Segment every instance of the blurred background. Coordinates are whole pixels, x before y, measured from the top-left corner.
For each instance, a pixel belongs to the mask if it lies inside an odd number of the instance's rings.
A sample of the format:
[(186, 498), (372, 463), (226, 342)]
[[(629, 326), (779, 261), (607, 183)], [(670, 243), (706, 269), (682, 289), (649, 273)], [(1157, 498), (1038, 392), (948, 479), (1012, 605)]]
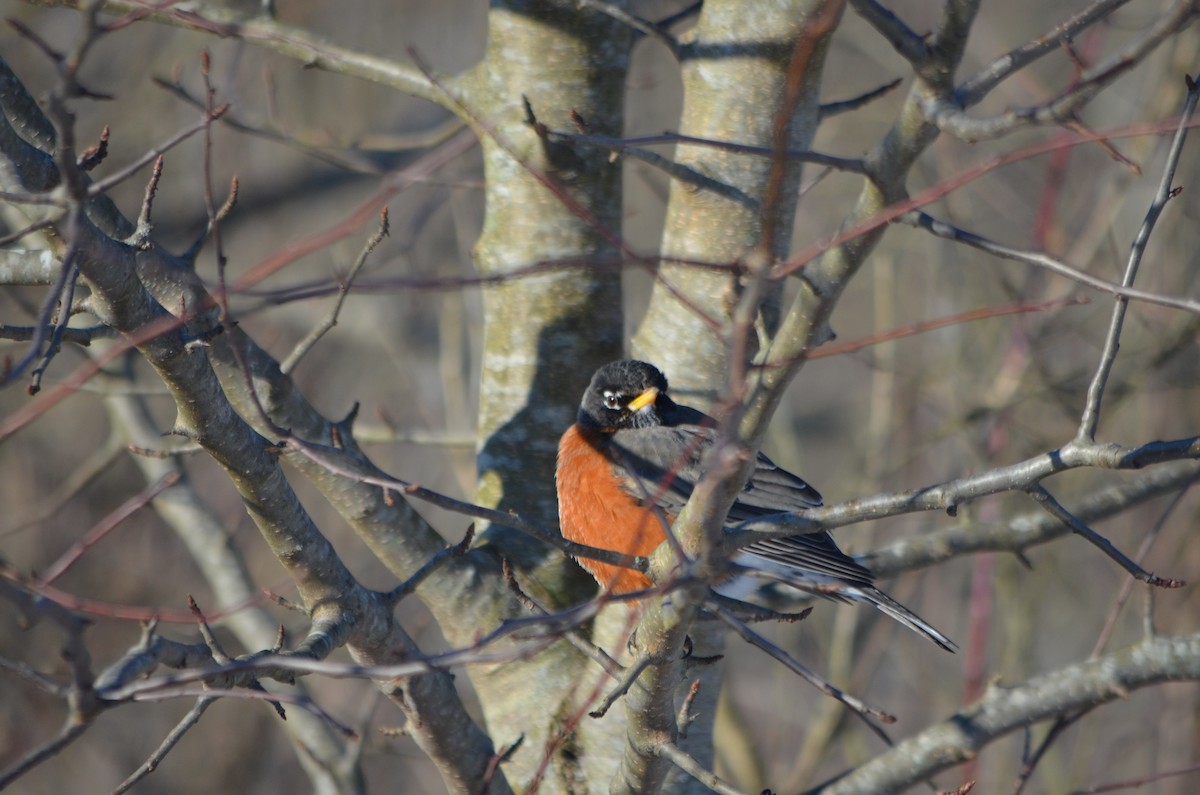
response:
[[(1091, 302), (959, 324), (809, 363), (777, 413), (765, 452), (818, 487), (829, 503), (932, 484), (1053, 449), (1072, 439), (1110, 318), (1111, 300), (1064, 279), (897, 226), (848, 289), (833, 320), (839, 343), (981, 308), (1089, 297)], [(458, 128), (447, 111), (387, 88), (313, 69), (243, 42), (140, 22), (102, 39), (83, 66), (82, 83), (112, 100), (74, 103), (83, 145), (111, 127), (110, 155), (94, 176), (110, 174), (198, 119), (200, 50), (209, 50), (218, 103), (229, 102), (228, 125), (214, 126), (212, 178), (219, 200), (236, 174), (239, 204), (221, 228), (231, 275), (339, 220), (377, 187), (381, 175), (411, 163), (430, 140)], [(294, 372), (301, 390), (324, 415), (339, 418), (360, 402), (359, 438), (383, 470), (465, 500), (473, 493), (481, 289), (452, 283), (475, 274), (470, 253), (483, 217), (478, 149), (391, 202), (391, 234), (368, 260), (335, 330), (318, 343)], [(951, 656), (872, 612), (822, 603), (803, 624), (763, 628), (769, 637), (840, 686), (900, 718), (888, 732), (897, 740), (953, 712), (988, 682), (1015, 683), (1088, 656), (1128, 575), (1082, 539), (1068, 537), (1026, 552), (1031, 569), (1012, 555), (978, 555), (901, 576), (882, 587), (960, 643), (964, 652)], [(1159, 180), (1169, 137), (1144, 135), (1111, 142), (1140, 171), (1093, 144), (1009, 164), (926, 208), (941, 219), (1013, 247), (1045, 251), (1102, 278), (1117, 280)], [(132, 358), (89, 384), (0, 448), (0, 558), (21, 572), (45, 569), (87, 529), (146, 485), (129, 455), (113, 442), (102, 396), (124, 390), (148, 395), (162, 432), (171, 429), (174, 405), (148, 368)], [(884, 744), (856, 720), (754, 649), (730, 642), (717, 771), (737, 784), (794, 793), (881, 752)], [(1200, 686), (1190, 683), (1143, 689), (1076, 724), (1052, 747), (1025, 792), (1054, 793), (1184, 767), (1200, 759)], [(1098, 437), (1127, 445), (1195, 435), (1200, 424), (1200, 317), (1140, 303), (1130, 310)], [(269, 706), (247, 701), (220, 702), (135, 792), (303, 792), (307, 784)], [(280, 2), (278, 18), (365, 53), (402, 60), (410, 46), (443, 74), (470, 68), (484, 53), (487, 8), (477, 2)], [(97, 603), (183, 610), (190, 593), (204, 606), (215, 600), (180, 541), (145, 508), (87, 553), (56, 587)], [(854, 112), (827, 118), (813, 148), (850, 157), (865, 153), (891, 125), (911, 77), (906, 63), (849, 10), (828, 56), (823, 100), (845, 100), (902, 77), (904, 86)], [(82, 740), (14, 785), (15, 792), (108, 792), (142, 762), (192, 704), (170, 702), (125, 708), (104, 717)], [(1200, 499), (1163, 497), (1095, 527), (1131, 556), (1161, 522), (1144, 568), (1190, 585), (1154, 594), (1153, 620), (1162, 635), (1200, 630), (1200, 546), (1194, 543)], [(281, 360), (326, 312), (371, 228), (298, 260), (232, 304), (252, 337)], [(444, 792), (439, 776), (408, 739), (379, 731), (403, 720), (368, 682), (311, 680), (314, 697), (341, 720), (361, 728), (369, 791)], [(1096, 131), (1167, 120), (1181, 110), (1184, 73), (1195, 73), (1200, 42), (1195, 26), (1164, 46), (1085, 109), (1080, 121)], [(1197, 143), (1185, 149), (1176, 180), (1184, 189), (1159, 222), (1136, 285), (1144, 291), (1194, 297), (1198, 262)], [(158, 240), (176, 252), (187, 248), (205, 226), (203, 140), (198, 135), (168, 153), (154, 213)], [(838, 543), (855, 554), (949, 526), (1002, 524), (1039, 511), (1026, 495), (1008, 494), (962, 506), (957, 517), (920, 514), (839, 530)], [(681, 102), (678, 68), (662, 45), (645, 39), (636, 48), (628, 79), (628, 135), (675, 130)], [(288, 596), (286, 573), (268, 553), (224, 474), (201, 454), (185, 464), (260, 586)], [(984, 3), (959, 77), (965, 77), (1085, 4)], [(0, 675), (0, 766), (54, 734), (62, 717), (58, 703), (13, 677)], [(969, 145), (944, 134), (917, 164), (908, 187), (913, 194), (986, 159), (1056, 135), (1043, 129)], [(858, 177), (810, 171), (795, 234), (797, 250), (832, 235), (860, 189)], [(640, 252), (656, 250), (668, 184), (661, 172), (628, 159), (624, 236)], [(1046, 100), (1072, 83), (1076, 67), (1064, 53), (1051, 55), (1006, 82), (974, 114), (985, 115)], [(355, 575), (371, 587), (392, 588), (394, 580), (302, 479), (294, 479), (307, 507)], [(1163, 2), (1134, 2), (1074, 44), (1085, 63), (1112, 52), (1163, 13)], [(55, 629), (22, 630), (19, 615), (0, 610), (0, 653), (44, 670), (62, 668)], [(974, 768), (981, 792), (1010, 792), (1027, 738), (1017, 734), (986, 748)], [(4, 11), (64, 50), (81, 28), (77, 12), (9, 2)], [(0, 51), (36, 97), (56, 78), (39, 49), (5, 26)], [(139, 626), (101, 607), (87, 636), (99, 666), (115, 659), (138, 638)], [(1065, 505), (1133, 473), (1088, 470), (1060, 475), (1048, 485)], [(0, 290), (0, 322), (29, 325), (45, 288)], [(1146, 589), (1138, 585), (1118, 617), (1107, 650), (1141, 638)], [(428, 652), (444, 646), (426, 611), (411, 598), (402, 605), (401, 620)], [(624, 279), (631, 332), (651, 288), (647, 276), (631, 270)], [(927, 31), (941, 9), (916, 0), (890, 6), (915, 30)], [(136, 218), (148, 172), (111, 192), (127, 216)], [(418, 505), (449, 541), (462, 537), (467, 519)], [(51, 385), (86, 360), (87, 353), (67, 347), (46, 376)], [(1181, 795), (1200, 790), (1195, 772), (1140, 790)], [(638, 3), (642, 17), (663, 19), (685, 3)], [(0, 391), (0, 417), (28, 401), (22, 388)], [(197, 262), (201, 277), (216, 280), (212, 247)], [(277, 608), (279, 621), (302, 632), (304, 616)], [(195, 642), (194, 628), (164, 626), (170, 636)], [(21, 356), (24, 344), (0, 341), (0, 356)], [(322, 294), (296, 301), (302, 287)]]

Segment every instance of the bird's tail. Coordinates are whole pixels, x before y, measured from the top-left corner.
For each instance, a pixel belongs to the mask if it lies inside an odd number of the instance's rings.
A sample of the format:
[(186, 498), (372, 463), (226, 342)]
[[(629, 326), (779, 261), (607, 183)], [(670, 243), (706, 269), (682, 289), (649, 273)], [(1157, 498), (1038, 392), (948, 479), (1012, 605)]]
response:
[(958, 651), (956, 644), (916, 614), (881, 591), (865, 583), (851, 584), (826, 576), (799, 577), (797, 569), (788, 569), (785, 574), (780, 566), (780, 571), (744, 570), (742, 575), (730, 577), (713, 585), (713, 591), (727, 598), (777, 610), (792, 609), (801, 594), (818, 596), (835, 601), (867, 603), (912, 630), (926, 637), (943, 649), (952, 652)]
[(839, 590), (840, 595), (859, 601), (870, 603), (882, 612), (912, 630), (923, 635), (942, 648), (953, 653), (957, 651), (956, 644), (913, 612), (878, 589), (859, 587), (852, 587)]

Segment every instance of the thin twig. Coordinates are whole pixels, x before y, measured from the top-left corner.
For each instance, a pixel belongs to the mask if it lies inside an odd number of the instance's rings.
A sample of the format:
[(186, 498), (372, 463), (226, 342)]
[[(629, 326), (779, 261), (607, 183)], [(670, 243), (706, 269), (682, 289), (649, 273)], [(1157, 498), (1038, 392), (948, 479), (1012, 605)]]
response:
[[(619, 680), (624, 667), (601, 648), (585, 638), (574, 629), (566, 628), (561, 636), (581, 653), (601, 667), (603, 671), (615, 680)], [(516, 578), (510, 562), (505, 557), (502, 561), (502, 570), (507, 584), (518, 600), (524, 607), (536, 616), (548, 618), (553, 614), (524, 592)], [(597, 599), (604, 602), (609, 601), (610, 595), (603, 592)]]
[(163, 171), (165, 160), (161, 154), (155, 161), (144, 191), (143, 203), (136, 222), (134, 232), (126, 242), (136, 249), (143, 249), (149, 244), (153, 230), (153, 205)]
[[(885, 723), (894, 723), (897, 719), (893, 715), (871, 706), (822, 679), (813, 672), (801, 664), (785, 651), (751, 629), (725, 608), (714, 605), (712, 608), (719, 618), (736, 631), (747, 642), (759, 648), (778, 661), (822, 692), (842, 703), (854, 713), (860, 716), (871, 716)], [(869, 721), (864, 722), (890, 746), (891, 741), (880, 729)]]
[[(1123, 49), (1111, 54), (1108, 59), (1080, 77), (1069, 88), (1047, 102), (1030, 107), (1012, 108), (991, 118), (975, 119), (963, 112), (964, 102), (959, 92), (948, 93), (925, 104), (923, 108), (926, 118), (944, 132), (969, 142), (998, 138), (1027, 127), (1043, 124), (1061, 124), (1070, 120), (1078, 109), (1127, 72), (1137, 66), (1164, 41), (1187, 25), (1197, 12), (1193, 0), (1178, 0), (1172, 8), (1158, 17)], [(1059, 38), (1059, 44), (1066, 40)]]
[(62, 684), (25, 663), (0, 656), (0, 667), (17, 676), (21, 677), (36, 686), (43, 691), (59, 698), (66, 698), (70, 692), (70, 688), (66, 685)]
[(309, 697), (301, 694), (281, 692), (271, 692), (264, 689), (192, 688), (163, 689), (152, 692), (139, 692), (130, 697), (132, 701), (153, 703), (181, 698), (198, 698), (207, 697), (265, 701), (278, 708), (279, 703), (286, 703), (300, 708), (319, 718), (347, 738), (354, 739), (358, 736), (354, 728), (339, 721)]
[[(74, 233), (83, 216), (83, 206), (77, 203), (68, 208), (66, 224), (66, 238), (69, 242), (61, 263), (55, 283), (47, 295), (35, 321), (33, 338), (26, 354), (11, 366), (0, 370), (0, 387), (7, 386), (20, 377), (31, 364), (42, 355), (48, 337), (54, 333), (51, 319), (67, 289), (67, 285), (73, 283), (78, 274), (76, 266), (79, 252), (78, 236)], [(68, 312), (64, 308), (63, 317), (67, 318)], [(33, 393), (40, 389), (31, 387)], [(48, 359), (41, 366), (48, 364)]]
[(999, 83), (1043, 56), (1060, 50), (1062, 44), (1075, 38), (1081, 32), (1128, 3), (1131, 0), (1098, 0), (1087, 7), (1055, 26), (1053, 30), (1032, 39), (1026, 43), (998, 57), (973, 77), (962, 83), (958, 89), (958, 93), (964, 106), (970, 106), (980, 101)]
[(219, 664), (229, 663), (233, 660), (224, 650), (222, 646), (213, 633), (206, 618), (193, 597), (189, 594), (187, 598), (189, 610), (196, 619), (196, 624), (206, 645), (209, 649), (214, 661)]
[(1063, 732), (1086, 715), (1089, 710), (1076, 710), (1060, 716), (1055, 720), (1044, 738), (1032, 755), (1025, 756), (1012, 791), (1012, 795), (1020, 795), (1026, 785), (1031, 778), (1039, 763), (1056, 740), (1061, 737)]
[[(1179, 191), (1171, 186), (1187, 134), (1188, 125), (1200, 99), (1200, 89), (1190, 77), (1186, 77), (1188, 94), (1175, 136), (1170, 148), (1160, 184), (1140, 229), (1132, 245), (1122, 286), (1128, 288), (1132, 286), (1151, 235), (1165, 206)], [(1077, 435), (1079, 439), (1094, 440), (1100, 417), (1100, 410), (1105, 388), (1116, 358), (1128, 303), (1127, 299), (1118, 297), (1115, 302), (1109, 329), (1097, 369), (1089, 388)]]
[(508, 761), (523, 744), (526, 736), (522, 732), (516, 740), (500, 748), (490, 756), (477, 795), (488, 795), (491, 789), (491, 784), (500, 769), (500, 765)]
[(46, 347), (41, 360), (31, 373), (31, 385), (29, 389), (31, 394), (39, 391), (43, 376), (53, 360), (61, 350), (63, 339), (69, 323), (79, 276), (79, 271), (73, 257), (71, 268), (69, 272), (64, 293), (59, 302), (56, 318), (50, 327), (51, 331), (50, 342)]
[[(807, 619), (814, 609), (811, 605), (798, 612), (782, 612), (751, 603), (732, 599), (712, 591), (708, 597), (708, 601), (728, 609), (740, 620), (748, 624), (770, 621), (780, 623), (793, 623)], [(717, 616), (705, 608), (699, 614), (700, 619), (711, 619)]]
[(632, 556), (568, 541), (558, 534), (546, 530), (514, 513), (496, 510), (458, 500), (423, 487), (418, 484), (389, 477), (367, 474), (335, 463), (318, 446), (290, 436), (284, 443), (286, 449), (300, 453), (332, 473), (355, 481), (378, 486), (389, 492), (395, 492), (418, 499), (448, 510), (518, 530), (553, 546), (574, 557), (584, 557), (645, 572), (648, 568), (648, 559), (643, 556)]
[(875, 345), (896, 340), (955, 325), (1016, 314), (1040, 312), (1089, 303), (1087, 296), (1073, 296), (1068, 298), (1037, 303), (1019, 303), (969, 310), (949, 316), (921, 322), (879, 333), (859, 339), (824, 344), (807, 354), (808, 360), (847, 354)]
[(749, 795), (743, 791), (731, 786), (709, 771), (694, 758), (673, 743), (662, 743), (656, 747), (656, 751), (659, 755), (668, 759), (679, 768), (718, 795)]
[(77, 738), (90, 726), (90, 722), (76, 723), (69, 719), (60, 732), (55, 738), (30, 752), (0, 772), (0, 791), (30, 770), (56, 755)]
[[(157, 146), (151, 148), (126, 166), (102, 179), (91, 184), (88, 189), (89, 197), (99, 196), (133, 176), (140, 170), (153, 162), (198, 132), (204, 129), (207, 120), (202, 120), (183, 129)], [(218, 109), (217, 118), (223, 113), (223, 109)]]
[(929, 51), (925, 44), (925, 38), (914, 31), (891, 11), (873, 0), (850, 0), (850, 6), (882, 36), (883, 36), (898, 54), (915, 66), (922, 64), (929, 59)]
[(640, 676), (650, 665), (655, 664), (656, 660), (650, 656), (642, 655), (634, 663), (626, 667), (618, 680), (617, 686), (601, 701), (600, 705), (588, 713), (590, 717), (599, 719), (604, 716), (612, 706), (634, 686)]
[(1047, 153), (1101, 140), (1161, 133), (1174, 130), (1175, 125), (1153, 124), (1139, 124), (1119, 129), (1092, 133), (1079, 131), (1011, 152), (990, 157), (908, 198), (896, 202), (855, 223), (847, 225), (831, 237), (812, 243), (795, 254), (787, 261), (775, 266), (772, 273), (777, 277), (789, 275), (801, 269), (821, 254), (865, 235), (899, 218), (907, 213), (925, 206), (997, 169)]
[[(430, 130), (406, 135), (374, 136), (356, 141), (354, 145), (345, 147), (307, 143), (295, 134), (283, 130), (276, 121), (278, 115), (272, 111), (274, 94), (273, 83), (269, 83), (267, 90), (268, 116), (272, 123), (271, 127), (257, 126), (239, 117), (232, 110), (223, 114), (221, 120), (224, 126), (245, 134), (266, 139), (322, 162), (350, 172), (376, 176), (384, 175), (385, 169), (370, 157), (376, 153), (403, 152), (433, 147), (443, 142), (463, 128), (463, 122), (456, 117), (450, 117)], [(153, 82), (193, 107), (204, 108), (203, 101), (191, 95), (181, 83), (154, 76)]]
[(785, 149), (781, 153), (769, 146), (751, 145), (693, 136), (672, 132), (623, 138), (586, 134), (580, 134), (546, 129), (546, 138), (581, 145), (588, 145), (610, 150), (623, 152), (637, 147), (649, 145), (690, 145), (716, 149), (733, 153), (766, 158), (781, 157), (786, 160), (820, 165), (853, 174), (867, 174), (863, 159), (840, 157), (807, 150), (795, 150)]
[(678, 56), (678, 42), (660, 25), (635, 15), (611, 3), (600, 0), (576, 0), (579, 6), (587, 7), (606, 15), (637, 32), (662, 43), (673, 55)]
[(1148, 784), (1166, 779), (1193, 773), (1200, 771), (1200, 763), (1175, 770), (1153, 773), (1134, 779), (1093, 786), (1074, 791), (1069, 795), (1099, 795), (1103, 793), (1118, 792), (1124, 790), (1138, 789)]
[[(58, 217), (53, 217), (32, 221), (27, 225), (8, 234), (0, 235), (0, 246), (6, 246), (33, 233), (55, 225), (62, 220)], [(6, 280), (5, 284), (15, 284), (20, 283), (15, 281)], [(50, 256), (47, 252), (45, 255), (39, 252), (40, 256)], [(4, 195), (0, 194), (0, 199)]]
[[(66, 327), (60, 323), (56, 323), (51, 325), (54, 331), (54, 335), (59, 337), (59, 342), (66, 342), (84, 347), (89, 347), (93, 340), (114, 338), (119, 334), (110, 327), (101, 325), (82, 328)], [(34, 339), (38, 331), (37, 327), (31, 326), (13, 326), (0, 324), (0, 339), (5, 339), (17, 341), (28, 341)]]
[(423, 564), (413, 575), (384, 595), (384, 599), (389, 603), (394, 604), (413, 592), (427, 577), (447, 562), (466, 553), (474, 538), (475, 528), (473, 523), (468, 528), (462, 540), (456, 544), (447, 547), (440, 551)]
[(1139, 290), (1094, 276), (1041, 252), (1016, 249), (982, 237), (936, 219), (924, 212), (916, 211), (902, 214), (896, 220), (923, 229), (941, 238), (964, 244), (1001, 258), (1014, 260), (1042, 268), (1082, 284), (1113, 295), (1120, 299), (1136, 300), (1200, 314), (1200, 301), (1157, 294)]
[(841, 100), (820, 105), (819, 112), (822, 120), (843, 113), (855, 110), (892, 91), (904, 81), (901, 77), (876, 88), (845, 100)]
[(178, 471), (171, 471), (146, 487), (140, 492), (127, 500), (111, 512), (84, 534), (50, 566), (39, 576), (39, 585), (48, 585), (67, 571), (89, 549), (101, 540), (130, 516), (148, 504), (163, 491), (178, 482), (183, 475)]
[[(1135, 579), (1130, 578), (1125, 580), (1114, 599), (1103, 626), (1091, 651), (1090, 656), (1098, 656), (1103, 650), (1116, 627), (1121, 610), (1132, 591)], [(1194, 481), (1179, 490), (1159, 516), (1155, 523), (1145, 535), (1133, 559), (1139, 566), (1148, 554), (1160, 535), (1168, 519), (1180, 504)]]
[(676, 718), (676, 724), (680, 739), (686, 739), (690, 725), (699, 717), (691, 711), (692, 706), (701, 689), (701, 679), (695, 679), (690, 686), (687, 694), (681, 703)]
[(197, 700), (194, 706), (176, 725), (161, 743), (142, 765), (113, 790), (113, 795), (119, 795), (127, 791), (135, 784), (154, 771), (166, 756), (191, 728), (198, 724), (199, 720), (209, 706), (215, 703), (217, 699), (209, 696), (203, 696)]
[(280, 365), (281, 372), (285, 375), (289, 374), (314, 345), (330, 330), (337, 324), (338, 317), (355, 279), (370, 255), (389, 233), (389, 222), (388, 211), (386, 207), (380, 213), (380, 222), (377, 231), (368, 239), (345, 278), (339, 282), (336, 301), (322, 322), (315, 327), (297, 345)]
[[(231, 662), (234, 658), (227, 654), (211, 629), (208, 622), (193, 597), (189, 593), (188, 604), (190, 610), (197, 620), (197, 625), (214, 661), (219, 664)], [(267, 694), (267, 699), (280, 718), (286, 720), (286, 713), (280, 701), (271, 697), (257, 678), (252, 678), (243, 685), (247, 690), (261, 694)], [(310, 641), (314, 633), (319, 633), (323, 639), (330, 637), (332, 633), (320, 632), (321, 624), (317, 624), (297, 653), (307, 653), (312, 645)], [(277, 641), (270, 653), (278, 653), (282, 647), (284, 635), (283, 628), (280, 625)], [(204, 682), (205, 691), (209, 689)]]
[(230, 316), (226, 281), (227, 259), (224, 250), (220, 223), (221, 217), (215, 202), (213, 186), (212, 150), (213, 146), (213, 124), (217, 117), (215, 105), (216, 91), (211, 82), (211, 56), (207, 48), (200, 50), (200, 72), (205, 92), (203, 136), (202, 179), (203, 195), (207, 218), (207, 236), (211, 236), (217, 268), (217, 283), (214, 299), (219, 308), (222, 323), (231, 323), (234, 319)]
[(37, 513), (20, 519), (12, 527), (0, 532), (0, 540), (35, 526), (52, 517), (85, 486), (110, 469), (122, 449), (119, 437), (113, 434), (101, 445), (91, 453), (68, 475), (60, 480), (53, 492), (40, 501)]
[(1110, 542), (1069, 511), (1060, 503), (1039, 483), (1027, 489), (1032, 498), (1048, 512), (1077, 534), (1082, 536), (1120, 565), (1134, 577), (1151, 585), (1164, 588), (1179, 588), (1187, 583), (1179, 579), (1159, 577), (1144, 570), (1121, 552)]

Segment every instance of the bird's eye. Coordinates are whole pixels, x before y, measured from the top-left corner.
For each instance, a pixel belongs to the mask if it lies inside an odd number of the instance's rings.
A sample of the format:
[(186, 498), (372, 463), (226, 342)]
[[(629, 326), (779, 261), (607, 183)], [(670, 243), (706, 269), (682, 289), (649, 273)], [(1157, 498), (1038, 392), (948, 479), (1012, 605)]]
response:
[(622, 402), (622, 394), (606, 390), (603, 396), (605, 406), (610, 409), (620, 409)]

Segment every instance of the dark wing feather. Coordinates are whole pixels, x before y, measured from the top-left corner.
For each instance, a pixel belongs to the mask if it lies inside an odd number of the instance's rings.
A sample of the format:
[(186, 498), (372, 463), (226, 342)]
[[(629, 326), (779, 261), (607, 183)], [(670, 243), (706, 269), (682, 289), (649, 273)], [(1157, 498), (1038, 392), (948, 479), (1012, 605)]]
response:
[[(710, 420), (698, 411), (680, 406), (675, 408), (671, 424), (617, 431), (607, 440), (617, 471), (628, 492), (639, 499), (651, 498), (660, 509), (673, 516), (678, 514), (690, 496), (695, 484), (706, 469), (706, 456), (716, 440)], [(758, 454), (754, 472), (728, 514), (728, 521), (735, 522), (766, 515), (795, 512), (822, 505), (821, 495), (802, 479), (777, 466), (764, 455)]]
[(813, 533), (757, 542), (743, 549), (744, 553), (769, 561), (796, 568), (804, 571), (836, 577), (846, 584), (866, 588), (873, 587), (874, 578), (871, 572), (839, 549), (828, 533)]
[(764, 455), (758, 454), (755, 469), (739, 497), (730, 510), (729, 517), (733, 522), (771, 514), (797, 512), (822, 505), (821, 495), (810, 485), (800, 478), (777, 466)]
[(678, 515), (690, 497), (700, 470), (700, 462), (706, 447), (699, 446), (691, 433), (684, 429), (659, 426), (619, 431), (608, 438), (608, 451), (614, 463), (614, 470), (626, 491), (637, 499), (651, 502), (672, 517)]

